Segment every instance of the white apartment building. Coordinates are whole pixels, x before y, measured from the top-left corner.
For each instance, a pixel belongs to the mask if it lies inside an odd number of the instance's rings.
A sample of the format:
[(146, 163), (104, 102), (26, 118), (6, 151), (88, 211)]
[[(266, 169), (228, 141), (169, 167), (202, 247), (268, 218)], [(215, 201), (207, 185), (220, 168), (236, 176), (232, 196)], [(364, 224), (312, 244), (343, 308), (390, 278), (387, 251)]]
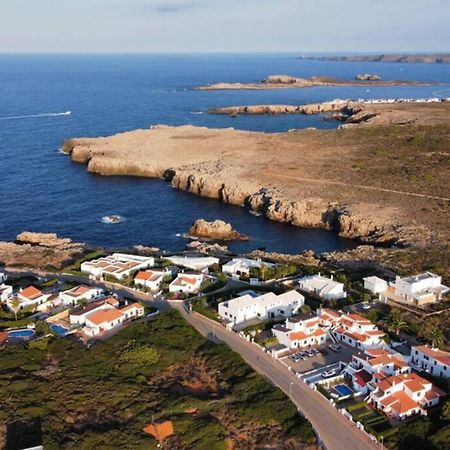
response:
[(400, 302), (417, 306), (421, 306), (441, 300), (442, 296), (450, 291), (450, 288), (442, 284), (442, 280), (441, 276), (436, 275), (430, 272), (426, 272), (421, 274), (407, 277), (401, 277), (397, 276), (395, 282), (389, 285), (387, 290), (381, 294), (381, 300), (385, 301), (389, 299)]
[(125, 277), (136, 271), (149, 268), (154, 266), (155, 261), (153, 257), (134, 255), (119, 253), (115, 253), (112, 255), (100, 258), (95, 260), (83, 262), (80, 267), (82, 272), (87, 272), (95, 278), (100, 279), (106, 275), (112, 276), (120, 280)]
[(224, 320), (235, 325), (240, 324), (253, 319), (258, 319), (265, 320), (281, 316), (285, 317), (289, 317), (296, 313), (304, 303), (304, 296), (293, 290), (279, 295), (277, 295), (271, 292), (261, 295), (246, 294), (237, 298), (219, 303), (218, 310), (219, 316)]

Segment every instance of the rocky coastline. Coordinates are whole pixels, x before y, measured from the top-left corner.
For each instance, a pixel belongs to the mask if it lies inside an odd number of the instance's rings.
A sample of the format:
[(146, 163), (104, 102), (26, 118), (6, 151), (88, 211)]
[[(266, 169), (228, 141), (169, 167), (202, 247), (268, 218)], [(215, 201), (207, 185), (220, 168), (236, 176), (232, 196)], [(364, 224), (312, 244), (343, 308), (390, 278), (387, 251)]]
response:
[(326, 61), (338, 61), (361, 62), (377, 62), (400, 63), (416, 63), (439, 64), (450, 64), (450, 53), (441, 53), (439, 54), (389, 54), (367, 55), (334, 56), (318, 57), (310, 57), (305, 59), (310, 59)]

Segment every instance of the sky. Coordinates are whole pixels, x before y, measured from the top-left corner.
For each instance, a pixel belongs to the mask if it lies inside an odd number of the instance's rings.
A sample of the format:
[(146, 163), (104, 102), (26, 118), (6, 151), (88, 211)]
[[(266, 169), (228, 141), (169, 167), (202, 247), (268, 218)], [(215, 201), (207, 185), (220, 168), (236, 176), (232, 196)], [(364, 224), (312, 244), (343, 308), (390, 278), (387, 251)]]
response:
[(0, 0), (0, 52), (251, 52), (426, 52), (450, 52), (450, 0)]

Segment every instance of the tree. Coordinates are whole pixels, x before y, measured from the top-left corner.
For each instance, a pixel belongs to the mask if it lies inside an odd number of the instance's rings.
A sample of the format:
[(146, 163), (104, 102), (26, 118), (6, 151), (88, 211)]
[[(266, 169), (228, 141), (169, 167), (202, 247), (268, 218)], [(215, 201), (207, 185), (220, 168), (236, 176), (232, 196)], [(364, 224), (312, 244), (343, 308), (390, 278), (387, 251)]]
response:
[(301, 305), (300, 311), (304, 314), (308, 314), (312, 312), (310, 311), (312, 311), (310, 306), (306, 304), (305, 303), (302, 307)]
[(268, 271), (268, 266), (264, 264), (261, 264), (259, 271), (260, 271), (260, 275), (263, 282), (264, 280), (265, 282)]
[(136, 366), (145, 367), (157, 363), (159, 359), (159, 355), (156, 349), (148, 345), (137, 345), (136, 341), (132, 340), (127, 345), (125, 349), (120, 358), (121, 362), (124, 363), (132, 364)]
[(391, 315), (389, 316), (388, 316), (386, 321), (388, 326), (388, 330), (393, 332), (398, 336), (400, 332), (406, 330), (408, 327), (408, 323), (401, 319), (401, 318)]
[(13, 312), (14, 312), (16, 322), (18, 319), (18, 313), (20, 309), (20, 302), (18, 298), (16, 297), (15, 296), (11, 302), (10, 306)]
[(450, 421), (450, 399), (443, 404), (441, 411), (440, 418), (445, 421)]
[(430, 332), (429, 334), (429, 338), (432, 344), (432, 347), (437, 348), (435, 347), (439, 348), (443, 343), (444, 339), (444, 335), (441, 329), (434, 327), (433, 327)]

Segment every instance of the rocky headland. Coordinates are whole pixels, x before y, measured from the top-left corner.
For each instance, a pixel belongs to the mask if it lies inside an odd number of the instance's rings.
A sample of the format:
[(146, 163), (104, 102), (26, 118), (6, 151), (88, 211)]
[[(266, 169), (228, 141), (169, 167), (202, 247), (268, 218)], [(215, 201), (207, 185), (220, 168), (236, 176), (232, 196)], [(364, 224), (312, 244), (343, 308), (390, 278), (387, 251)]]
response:
[(381, 87), (394, 86), (408, 86), (423, 85), (427, 83), (405, 80), (381, 80), (381, 78), (375, 75), (369, 75), (366, 79), (364, 75), (358, 75), (352, 80), (340, 79), (324, 76), (315, 76), (308, 78), (295, 77), (288, 75), (271, 75), (259, 82), (253, 83), (229, 82), (221, 82), (197, 87), (196, 90), (255, 90), (285, 88), (304, 88), (320, 86), (377, 86)]
[(174, 187), (202, 196), (241, 206), (264, 215), (271, 220), (289, 223), (296, 226), (328, 229), (366, 244), (403, 247), (422, 247), (432, 243), (437, 248), (448, 239), (449, 190), (448, 153), (450, 108), (448, 103), (427, 104), (369, 105), (383, 118), (387, 114), (397, 114), (404, 125), (376, 122), (366, 126), (355, 125), (342, 130), (300, 130), (288, 133), (265, 133), (186, 126), (176, 127), (158, 126), (108, 137), (72, 139), (65, 142), (63, 148), (73, 161), (86, 164), (90, 172), (106, 175), (128, 175), (165, 178)]
[(249, 237), (235, 230), (230, 223), (227, 223), (221, 220), (207, 221), (203, 219), (198, 219), (193, 224), (189, 230), (187, 235), (194, 237), (212, 240), (220, 240), (224, 241), (231, 240), (249, 240)]
[(361, 62), (379, 62), (402, 63), (416, 63), (439, 64), (446, 64), (450, 63), (450, 53), (441, 53), (439, 54), (389, 54), (367, 55), (334, 56), (318, 57), (311, 57), (305, 59), (314, 59), (326, 61), (338, 61)]
[[(233, 116), (242, 115), (269, 115), (292, 114), (310, 115), (323, 114), (331, 114), (331, 118), (343, 122), (344, 126), (358, 124), (377, 125), (412, 124), (416, 123), (425, 124), (440, 123), (446, 119), (442, 116), (434, 116), (442, 110), (438, 107), (434, 108), (435, 114), (420, 113), (418, 105), (426, 106), (429, 102), (414, 102), (414, 106), (404, 106), (412, 103), (407, 101), (383, 102), (375, 103), (337, 99), (333, 101), (313, 104), (297, 105), (254, 105), (219, 107), (210, 109), (207, 113), (214, 114), (223, 114)], [(441, 103), (450, 103), (443, 99)]]

